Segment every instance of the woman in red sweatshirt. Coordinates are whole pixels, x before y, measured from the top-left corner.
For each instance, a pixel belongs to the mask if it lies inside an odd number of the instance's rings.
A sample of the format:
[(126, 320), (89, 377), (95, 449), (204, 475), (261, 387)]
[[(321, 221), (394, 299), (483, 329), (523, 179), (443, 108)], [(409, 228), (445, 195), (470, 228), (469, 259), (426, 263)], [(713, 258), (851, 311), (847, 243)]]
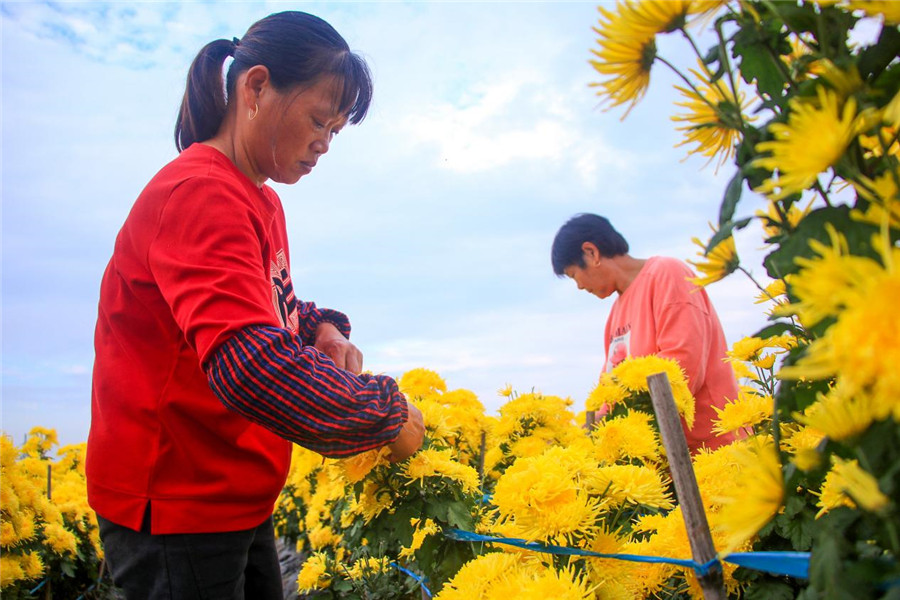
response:
[[(87, 453), (88, 498), (98, 517), (110, 573), (129, 598), (283, 598), (271, 516), (274, 503), (286, 479), (293, 442), (334, 458), (390, 445), (394, 460), (405, 459), (420, 447), (424, 430), (421, 413), (406, 402), (393, 379), (382, 375), (361, 375), (362, 355), (349, 341), (350, 325), (345, 315), (298, 299), (293, 289), (284, 214), (279, 198), (265, 181), (293, 184), (313, 169), (341, 128), (364, 119), (373, 93), (369, 69), (332, 27), (319, 18), (300, 12), (281, 12), (255, 23), (241, 40), (217, 40), (203, 47), (191, 66), (174, 136), (180, 155), (160, 171), (140, 194), (116, 239), (114, 252), (102, 280), (95, 343), (91, 425)], [(223, 63), (233, 57), (223, 82)]]

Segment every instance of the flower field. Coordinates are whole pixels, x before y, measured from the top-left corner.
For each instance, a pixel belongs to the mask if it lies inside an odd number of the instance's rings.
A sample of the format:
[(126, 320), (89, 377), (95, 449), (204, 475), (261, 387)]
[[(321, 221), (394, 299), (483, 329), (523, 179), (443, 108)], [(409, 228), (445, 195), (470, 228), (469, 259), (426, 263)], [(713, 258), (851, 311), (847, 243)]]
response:
[[(754, 335), (736, 342), (727, 356), (741, 382), (740, 394), (718, 412), (717, 433), (739, 435), (736, 442), (692, 456), (694, 471), (729, 596), (751, 599), (898, 598), (900, 592), (900, 323), (895, 304), (900, 298), (900, 2), (865, 0), (775, 2), (771, 0), (621, 0), (599, 6), (591, 64), (598, 79), (592, 88), (609, 109), (629, 111), (648, 94), (657, 69), (671, 69), (680, 81), (673, 120), (687, 150), (730, 172), (710, 239), (698, 243), (696, 284), (709, 285), (730, 276), (753, 278), (770, 324)], [(449, 388), (440, 374), (422, 367), (401, 375), (400, 388), (425, 416), (426, 438), (423, 450), (397, 465), (387, 461), (384, 450), (334, 461), (295, 446), (290, 476), (275, 509), (276, 527), (306, 558), (296, 579), (300, 594), (324, 598), (410, 599), (609, 598), (703, 598), (693, 566), (638, 558), (691, 559), (692, 553), (647, 389), (647, 376), (667, 372), (680, 416), (690, 424), (695, 405), (679, 365), (659, 357), (632, 357), (602, 376), (587, 399), (575, 399), (589, 410), (608, 407), (606, 417), (589, 427), (571, 399), (504, 388), (500, 414), (488, 415), (473, 392)], [(45, 584), (59, 597), (77, 597), (94, 589), (103, 569), (95, 517), (84, 501), (83, 445), (57, 449), (54, 432), (36, 428), (20, 448), (2, 438), (0, 581), (4, 598), (34, 597)], [(728, 562), (729, 554), (785, 551), (805, 553), (808, 577), (787, 576)], [(742, 262), (734, 237), (748, 234), (750, 223), (762, 226), (763, 265)], [(658, 36), (678, 36), (696, 57), (694, 65), (678, 65), (657, 53)]]

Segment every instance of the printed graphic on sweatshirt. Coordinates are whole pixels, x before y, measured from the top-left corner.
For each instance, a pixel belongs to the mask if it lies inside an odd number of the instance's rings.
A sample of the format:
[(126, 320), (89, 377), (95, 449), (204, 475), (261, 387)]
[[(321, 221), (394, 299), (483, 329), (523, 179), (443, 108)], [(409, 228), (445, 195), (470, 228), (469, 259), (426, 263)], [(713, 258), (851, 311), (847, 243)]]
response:
[(607, 355), (607, 360), (604, 371), (609, 372), (614, 368), (631, 354), (630, 347), (630, 341), (631, 333), (629, 328), (625, 333), (619, 334), (611, 339)]
[(272, 297), (276, 314), (279, 318), (283, 327), (288, 328), (296, 334), (299, 330), (299, 322), (297, 312), (297, 301), (293, 290), (285, 254), (283, 249), (276, 253), (277, 264), (274, 260), (270, 266), (270, 275), (272, 282)]

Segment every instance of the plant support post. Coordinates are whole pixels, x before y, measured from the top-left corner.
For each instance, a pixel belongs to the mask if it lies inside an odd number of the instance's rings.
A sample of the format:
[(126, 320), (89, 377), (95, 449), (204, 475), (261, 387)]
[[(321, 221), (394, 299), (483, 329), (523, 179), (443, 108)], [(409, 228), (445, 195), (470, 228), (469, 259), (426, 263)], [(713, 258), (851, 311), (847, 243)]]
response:
[[(686, 440), (667, 375), (663, 373), (647, 376), (650, 395), (668, 459), (678, 501), (681, 508), (695, 563), (705, 564), (717, 557), (703, 507)], [(706, 600), (725, 600), (727, 596), (725, 590), (721, 566), (718, 562), (704, 575), (698, 574), (698, 580)]]

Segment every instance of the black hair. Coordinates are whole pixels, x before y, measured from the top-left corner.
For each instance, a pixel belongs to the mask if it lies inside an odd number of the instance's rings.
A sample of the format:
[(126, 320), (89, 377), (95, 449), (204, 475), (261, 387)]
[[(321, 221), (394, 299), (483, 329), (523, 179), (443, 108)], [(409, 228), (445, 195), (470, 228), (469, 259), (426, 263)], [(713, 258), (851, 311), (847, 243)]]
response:
[[(322, 75), (334, 75), (342, 85), (335, 105), (339, 113), (347, 115), (349, 124), (357, 124), (364, 119), (372, 99), (373, 85), (371, 74), (365, 61), (350, 50), (348, 44), (332, 26), (320, 18), (303, 12), (286, 11), (270, 15), (253, 24), (241, 40), (216, 40), (203, 47), (191, 65), (188, 73), (186, 88), (175, 126), (175, 142), (179, 152), (196, 142), (204, 141), (216, 135), (225, 117), (229, 98), (233, 96), (238, 75), (256, 65), (263, 65), (268, 69), (273, 86), (281, 92), (293, 86), (313, 83)], [(230, 56), (234, 57), (223, 83), (222, 73), (224, 62)]]
[(597, 247), (601, 255), (607, 258), (627, 254), (629, 250), (629, 245), (622, 235), (612, 227), (608, 219), (598, 215), (587, 213), (581, 213), (574, 216), (561, 227), (554, 238), (551, 251), (551, 260), (554, 273), (563, 278), (565, 269), (573, 265), (583, 268), (585, 264), (582, 246), (585, 242), (591, 242)]

